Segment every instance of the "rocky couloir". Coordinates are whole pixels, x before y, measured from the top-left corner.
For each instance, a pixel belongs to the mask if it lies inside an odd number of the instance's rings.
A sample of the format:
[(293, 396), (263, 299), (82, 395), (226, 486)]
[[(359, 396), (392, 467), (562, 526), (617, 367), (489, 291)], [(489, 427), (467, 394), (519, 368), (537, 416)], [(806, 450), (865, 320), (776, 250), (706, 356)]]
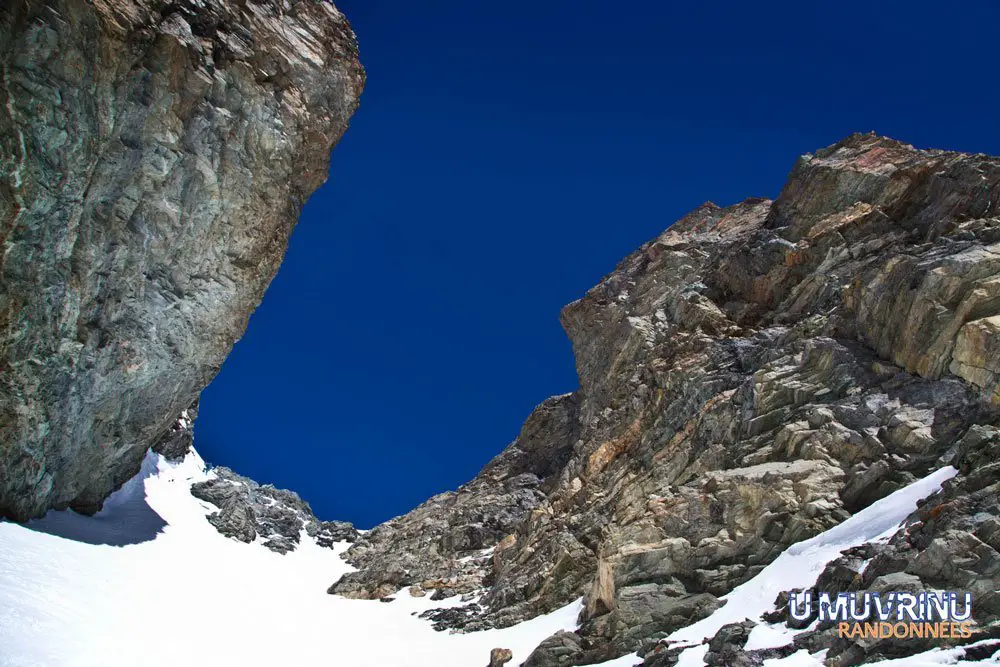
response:
[(179, 456), (190, 443), (190, 422), (199, 392), (213, 378), (278, 269), (303, 202), (327, 177), (330, 150), (345, 130), (365, 82), (354, 35), (344, 16), (331, 3), (308, 0), (127, 0), (17, 0), (0, 9), (0, 338), (0, 516), (23, 520), (55, 507), (94, 512), (110, 492), (136, 473), (148, 447)]
[[(930, 586), (996, 587), (998, 502), (995, 464), (1000, 380), (1000, 158), (918, 149), (884, 137), (858, 134), (799, 160), (777, 200), (751, 199), (726, 208), (704, 204), (645, 245), (561, 315), (576, 356), (579, 390), (547, 401), (532, 414), (516, 441), (469, 483), (363, 535), (345, 557), (360, 569), (335, 582), (330, 592), (361, 598), (380, 597), (403, 587), (478, 595), (478, 603), (437, 625), (470, 629), (511, 625), (585, 596), (580, 630), (547, 639), (526, 664), (537, 666), (592, 663), (639, 649), (651, 665), (669, 665), (677, 654), (656, 649), (658, 639), (718, 608), (721, 596), (757, 573), (787, 547), (837, 524), (858, 510), (942, 465), (954, 464), (962, 470), (932, 507), (920, 510), (854, 586), (873, 585), (869, 578), (904, 573)], [(844, 666), (899, 651), (835, 645), (829, 632), (813, 634), (812, 650), (824, 647)], [(984, 633), (999, 622), (996, 601), (989, 597), (975, 611)], [(741, 648), (723, 636), (711, 655), (733, 657)]]

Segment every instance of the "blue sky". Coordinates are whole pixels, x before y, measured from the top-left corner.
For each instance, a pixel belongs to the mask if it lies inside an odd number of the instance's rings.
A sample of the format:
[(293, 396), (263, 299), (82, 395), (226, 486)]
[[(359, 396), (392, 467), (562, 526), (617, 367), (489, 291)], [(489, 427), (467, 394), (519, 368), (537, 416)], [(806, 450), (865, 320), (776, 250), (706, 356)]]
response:
[(209, 461), (301, 493), (323, 519), (347, 519), (367, 528), (469, 479), (513, 438), (533, 406), (548, 396), (576, 389), (571, 348), (557, 321), (559, 309), (600, 280), (620, 259), (706, 199), (726, 206), (749, 196), (776, 196), (797, 155), (831, 144), (853, 131), (877, 131), (916, 145), (1000, 154), (995, 39), (1000, 3), (980, 0), (954, 5), (915, 1), (716, 3), (549, 1), (513, 2), (339, 0), (357, 32), (369, 79), (359, 111), (333, 156), (330, 181), (308, 202), (281, 269), (245, 334), (204, 396), (196, 431), (197, 447)]

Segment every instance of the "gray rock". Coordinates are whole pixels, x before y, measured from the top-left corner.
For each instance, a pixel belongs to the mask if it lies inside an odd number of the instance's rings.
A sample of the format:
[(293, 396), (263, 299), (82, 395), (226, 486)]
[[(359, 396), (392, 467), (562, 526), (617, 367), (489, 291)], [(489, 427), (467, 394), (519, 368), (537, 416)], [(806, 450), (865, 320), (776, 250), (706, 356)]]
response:
[[(578, 392), (546, 402), (530, 417), (519, 439), (470, 483), (372, 531), (347, 554), (357, 570), (332, 588), (359, 598), (400, 588), (384, 576), (395, 563), (425, 590), (449, 588), (465, 592), (484, 587), (479, 618), (461, 618), (465, 630), (509, 625), (586, 597), (579, 632), (550, 642), (537, 658), (559, 650), (564, 664), (594, 662), (647, 647), (672, 629), (712, 611), (720, 597), (753, 576), (789, 546), (830, 528), (866, 506), (947, 462), (969, 461), (997, 418), (994, 320), (1000, 313), (1000, 159), (920, 149), (874, 135), (855, 135), (799, 161), (777, 200), (751, 199), (726, 208), (705, 203), (628, 257), (584, 297), (563, 309), (561, 320), (573, 344), (579, 379)], [(870, 575), (904, 571), (929, 586), (942, 582), (977, 590), (986, 623), (995, 620), (993, 584), (994, 545), (1000, 537), (989, 495), (971, 489), (993, 489), (1000, 463), (962, 463), (966, 501), (938, 509), (914, 535), (911, 547), (847, 555), (828, 570), (818, 587), (868, 586)], [(743, 652), (729, 658), (756, 665), (770, 654)], [(668, 664), (675, 656), (664, 648), (654, 659)], [(822, 632), (812, 635), (817, 646), (831, 646)], [(872, 559), (862, 578), (860, 563)]]
[[(991, 638), (1000, 620), (1000, 554), (997, 543), (989, 544), (995, 527), (1000, 521), (1000, 445), (1000, 428), (989, 426), (974, 426), (958, 442), (948, 460), (959, 467), (960, 474), (945, 484), (943, 493), (933, 496), (907, 520), (907, 526), (885, 545), (880, 545), (861, 577), (849, 590), (868, 590), (880, 592), (895, 590), (918, 592), (925, 589), (967, 591), (973, 594), (973, 617), (976, 627), (969, 643)], [(828, 648), (830, 659), (844, 665), (907, 656), (932, 647), (931, 641), (915, 639), (852, 640), (831, 635), (818, 642), (814, 641), (815, 649)]]
[(191, 485), (191, 495), (220, 509), (208, 515), (208, 521), (222, 534), (246, 543), (253, 542), (259, 535), (263, 545), (272, 550), (283, 554), (294, 550), (300, 542), (302, 530), (321, 547), (333, 547), (336, 542), (354, 542), (359, 535), (350, 523), (342, 522), (322, 522), (317, 519), (308, 504), (293, 492), (276, 488), (270, 485), (261, 485), (224, 467), (213, 468), (215, 478)]
[(674, 667), (678, 664), (680, 655), (684, 649), (680, 647), (671, 647), (664, 644), (661, 644), (654, 647), (650, 652), (645, 655), (641, 667)]
[(0, 275), (0, 516), (21, 520), (39, 516), (52, 507), (96, 512), (108, 494), (137, 473), (150, 446), (179, 457), (189, 444), (189, 427), (177, 429), (204, 386), (213, 378), (278, 269), (303, 202), (327, 178), (329, 152), (346, 128), (365, 80), (353, 34), (345, 18), (329, 2), (264, 0), (250, 3), (223, 0), (129, 1), (27, 0), (0, 8), (0, 91), (0, 237), (4, 240)]
[(750, 632), (757, 624), (749, 619), (739, 623), (733, 623), (725, 625), (715, 634), (709, 642), (709, 651), (716, 654), (720, 654), (729, 649), (735, 649), (744, 647), (749, 637)]
[(710, 667), (741, 667), (755, 664), (762, 665), (763, 661), (755, 657), (748, 656), (743, 650), (752, 628), (757, 624), (752, 621), (746, 620), (740, 623), (734, 623), (723, 626), (711, 639), (708, 643), (709, 649), (704, 658), (706, 664)]
[(221, 505), (219, 510), (207, 516), (208, 520), (222, 534), (246, 543), (253, 542), (257, 538), (256, 519), (252, 506), (234, 498)]
[[(545, 490), (555, 483), (553, 476), (569, 457), (576, 438), (576, 398), (568, 395), (550, 399), (534, 410), (515, 442), (486, 466), (476, 479), (455, 491), (435, 496), (408, 514), (381, 525), (361, 537), (345, 556), (349, 563), (363, 568), (346, 575), (330, 588), (331, 592), (353, 598), (373, 599), (395, 592), (401, 586), (415, 584), (423, 590), (435, 590), (432, 600), (480, 591), (493, 567), (493, 555), (487, 550), (513, 541), (515, 529), (544, 501)], [(397, 571), (407, 572), (405, 583), (389, 573)]]
[(522, 667), (563, 667), (567, 665), (580, 664), (579, 660), (584, 656), (581, 637), (574, 632), (561, 631), (546, 639), (532, 652), (524, 663)]
[(177, 420), (163, 436), (152, 446), (152, 450), (168, 459), (173, 461), (182, 460), (191, 449), (193, 442), (193, 430), (198, 411), (198, 401), (196, 400), (189, 408), (181, 412)]
[(477, 618), (481, 611), (481, 607), (476, 602), (464, 605), (452, 607), (431, 609), (421, 613), (419, 617), (431, 621), (433, 628), (438, 631), (464, 629)]
[(317, 544), (322, 547), (332, 547), (335, 542), (355, 542), (359, 537), (359, 533), (350, 522), (338, 521), (318, 521), (316, 522), (307, 522), (306, 527), (307, 533), (316, 540)]
[(501, 667), (512, 660), (513, 657), (511, 649), (499, 648), (495, 648), (491, 650), (490, 660), (488, 666), (489, 667)]

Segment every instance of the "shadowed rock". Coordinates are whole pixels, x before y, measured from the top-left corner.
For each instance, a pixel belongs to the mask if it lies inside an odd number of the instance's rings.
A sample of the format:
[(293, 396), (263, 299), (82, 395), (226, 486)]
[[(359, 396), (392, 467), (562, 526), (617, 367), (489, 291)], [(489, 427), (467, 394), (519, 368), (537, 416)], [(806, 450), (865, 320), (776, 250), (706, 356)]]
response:
[(200, 390), (214, 377), (277, 270), (304, 201), (327, 178), (329, 151), (345, 130), (365, 80), (353, 34), (345, 18), (328, 2), (265, 0), (261, 2), (118, 0), (21, 0), (0, 8), (0, 335), (0, 516), (22, 520), (65, 506), (92, 514), (112, 491), (136, 474), (150, 446), (178, 456), (190, 441), (178, 424), (190, 418)]

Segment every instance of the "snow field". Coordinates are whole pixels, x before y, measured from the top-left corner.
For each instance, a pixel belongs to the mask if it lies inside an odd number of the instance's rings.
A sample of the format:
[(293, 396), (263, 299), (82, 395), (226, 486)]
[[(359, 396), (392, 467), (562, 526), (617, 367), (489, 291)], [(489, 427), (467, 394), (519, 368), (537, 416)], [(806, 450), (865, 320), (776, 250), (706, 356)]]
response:
[(0, 522), (0, 665), (7, 667), (164, 667), (211, 665), (215, 667), (295, 666), (366, 667), (474, 667), (487, 664), (492, 647), (511, 648), (517, 666), (542, 639), (559, 630), (575, 628), (580, 602), (511, 628), (462, 635), (438, 632), (413, 613), (458, 602), (414, 598), (405, 593), (392, 603), (349, 600), (326, 594), (327, 587), (351, 568), (337, 555), (349, 546), (345, 543), (333, 550), (320, 548), (305, 535), (298, 550), (283, 556), (256, 544), (247, 545), (223, 537), (203, 518), (211, 507), (189, 495), (190, 484), (210, 477), (201, 458), (193, 453), (177, 465), (150, 453), (142, 473), (115, 494), (95, 518), (69, 512), (55, 512), (27, 526)]

